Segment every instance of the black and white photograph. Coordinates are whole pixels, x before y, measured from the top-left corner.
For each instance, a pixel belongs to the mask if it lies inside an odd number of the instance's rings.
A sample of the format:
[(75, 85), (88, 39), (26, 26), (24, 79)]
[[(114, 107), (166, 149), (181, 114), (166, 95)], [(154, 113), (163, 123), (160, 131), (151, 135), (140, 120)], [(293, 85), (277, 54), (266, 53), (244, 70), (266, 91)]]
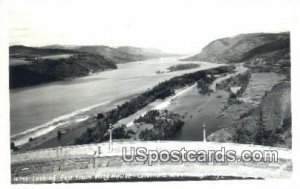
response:
[(7, 71), (7, 85), (8, 121), (0, 127), (6, 127), (7, 144), (2, 154), (9, 155), (9, 168), (6, 172), (12, 185), (39, 184), (114, 183), (184, 182), (193, 181), (200, 183), (208, 181), (235, 182), (269, 180), (288, 180), (293, 177), (294, 153), (294, 119), (297, 115), (292, 107), (291, 87), (296, 83), (291, 73), (298, 62), (291, 58), (296, 51), (291, 48), (296, 42), (293, 29), (297, 19), (295, 1), (247, 0), (159, 1), (111, 0), (5, 0), (0, 2), (7, 7), (7, 45), (6, 49), (7, 63), (4, 67)]

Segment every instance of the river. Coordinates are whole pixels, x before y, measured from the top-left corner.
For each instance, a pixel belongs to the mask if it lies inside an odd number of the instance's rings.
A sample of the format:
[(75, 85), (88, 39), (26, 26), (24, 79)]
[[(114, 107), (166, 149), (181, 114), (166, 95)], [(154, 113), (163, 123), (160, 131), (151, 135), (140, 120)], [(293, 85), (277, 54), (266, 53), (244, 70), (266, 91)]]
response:
[[(167, 58), (153, 59), (142, 61), (123, 64), (118, 64), (118, 69), (114, 70), (97, 73), (85, 77), (44, 84), (36, 86), (10, 90), (11, 137), (15, 137), (33, 132), (38, 128), (43, 128), (45, 134), (49, 128), (63, 124), (62, 122), (70, 119), (84, 120), (84, 117), (77, 116), (88, 111), (93, 112), (103, 111), (113, 107), (117, 104), (152, 87), (158, 83), (179, 75), (196, 71), (220, 66), (220, 64), (214, 64), (210, 63), (198, 62), (201, 66), (197, 68), (172, 72), (167, 72), (167, 68), (174, 65), (185, 62), (179, 61), (178, 57), (169, 57)], [(157, 71), (163, 71), (163, 73), (157, 73)]]

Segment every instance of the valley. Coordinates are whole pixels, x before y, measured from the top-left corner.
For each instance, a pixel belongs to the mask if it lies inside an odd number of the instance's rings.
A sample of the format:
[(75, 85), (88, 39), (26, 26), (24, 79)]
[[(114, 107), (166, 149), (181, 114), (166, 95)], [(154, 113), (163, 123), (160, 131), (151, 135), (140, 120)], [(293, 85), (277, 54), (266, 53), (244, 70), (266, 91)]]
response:
[[(137, 61), (125, 64), (119, 64), (117, 69), (67, 81), (61, 81), (37, 87), (11, 91), (12, 105), (12, 139), (15, 145), (22, 145), (23, 150), (74, 144), (86, 144), (107, 141), (109, 125), (113, 125), (115, 132), (114, 139), (123, 140), (182, 140), (199, 141), (203, 140), (202, 124), (208, 125), (207, 140), (212, 141), (241, 143), (285, 147), (291, 148), (290, 76), (289, 53), (289, 43), (286, 42), (288, 37), (287, 33), (281, 34), (256, 34), (242, 35), (232, 38), (217, 40), (209, 45), (198, 55), (185, 59), (174, 57)], [(167, 120), (171, 120), (175, 117), (162, 118), (166, 115), (177, 115), (181, 126), (173, 129), (173, 125), (166, 124), (172, 134), (167, 133), (160, 135), (159, 133), (169, 131), (159, 129), (156, 122), (148, 122), (147, 120)], [(46, 99), (41, 96), (36, 98), (33, 103), (24, 101), (24, 95), (41, 94), (41, 92), (47, 94), (53, 93), (52, 98)], [(237, 52), (239, 59), (233, 60), (225, 53), (234, 46), (242, 46), (244, 51)], [(53, 55), (47, 55), (46, 61), (49, 57), (53, 60), (74, 57), (67, 54), (59, 56), (55, 50)], [(151, 114), (151, 118), (143, 118), (150, 112), (156, 110), (163, 111), (158, 114)], [(58, 141), (56, 137), (58, 131), (62, 133), (62, 138)], [(221, 42), (224, 48), (214, 47)], [(18, 102), (19, 98), (19, 106), (16, 110), (14, 104)], [(211, 58), (217, 55), (214, 59), (205, 59), (208, 54)], [(166, 71), (176, 67), (176, 71)], [(276, 101), (270, 101), (269, 98), (276, 98)], [(30, 106), (37, 107), (42, 109), (28, 108)], [(95, 56), (96, 51), (89, 50)], [(85, 93), (76, 93), (80, 89)], [(70, 54), (73, 50), (65, 50)], [(135, 52), (141, 52), (134, 49), (130, 49)], [(76, 98), (76, 104), (71, 100)], [(37, 119), (31, 119), (34, 114)], [(32, 111), (23, 111), (24, 108)], [(211, 51), (216, 55), (210, 55)], [(282, 53), (278, 59), (278, 53)], [(22, 127), (18, 126), (22, 122)]]

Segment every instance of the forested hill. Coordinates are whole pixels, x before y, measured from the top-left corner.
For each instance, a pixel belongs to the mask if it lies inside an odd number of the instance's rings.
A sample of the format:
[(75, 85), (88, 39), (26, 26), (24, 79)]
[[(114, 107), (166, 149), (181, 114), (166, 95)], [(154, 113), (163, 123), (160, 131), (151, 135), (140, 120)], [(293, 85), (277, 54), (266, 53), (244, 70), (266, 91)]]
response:
[(154, 58), (158, 58), (163, 57), (172, 56), (172, 54), (168, 54), (156, 49), (141, 48), (128, 46), (123, 46), (116, 48), (111, 47), (107, 46), (81, 46), (77, 48), (75, 48), (77, 51), (90, 53), (102, 56), (108, 60), (117, 64), (119, 63), (123, 63), (135, 61), (139, 61)]
[(149, 49), (126, 46), (115, 48), (104, 46), (67, 46), (53, 45), (41, 47), (30, 47), (19, 45), (9, 47), (10, 53), (10, 59), (9, 63), (10, 67), (10, 88), (15, 88), (29, 86), (54, 81), (56, 81), (71, 77), (85, 76), (91, 73), (117, 68), (116, 64), (149, 59), (170, 56), (170, 54), (163, 53), (162, 51), (155, 49)]
[(143, 48), (128, 46), (122, 46), (115, 48), (103, 45), (99, 46), (74, 46), (52, 45), (47, 46), (36, 48), (38, 47), (29, 47), (21, 45), (10, 46), (10, 57), (18, 58), (44, 56), (66, 54), (71, 54), (86, 53), (90, 54), (99, 55), (103, 57), (107, 60), (113, 63), (124, 63), (149, 59), (154, 58), (166, 57), (170, 56), (174, 56), (174, 54), (169, 54), (157, 49), (151, 48)]
[(23, 55), (23, 57), (28, 56), (45, 56), (49, 55), (66, 54), (74, 54), (79, 53), (73, 50), (60, 48), (41, 48), (31, 47), (20, 45), (16, 45), (14, 46), (10, 46), (9, 50), (9, 54), (11, 58), (12, 57), (18, 58), (19, 55), (20, 59)]
[(250, 66), (258, 66), (267, 67), (277, 67), (277, 69), (286, 69), (286, 67), (289, 67), (290, 61), (290, 35), (288, 31), (284, 33), (260, 33), (242, 34), (232, 37), (223, 38), (213, 41), (203, 48), (201, 52), (187, 59), (191, 61), (204, 61), (218, 63), (235, 63), (244, 62)]
[(35, 85), (49, 82), (53, 81), (57, 81), (72, 77), (84, 76), (94, 72), (104, 71), (110, 69), (116, 69), (117, 67), (115, 64), (107, 60), (103, 57), (99, 55), (90, 54), (86, 53), (82, 53), (77, 51), (65, 49), (57, 49), (37, 48), (21, 46), (11, 46), (10, 49), (9, 71), (10, 73), (10, 88), (16, 88)]

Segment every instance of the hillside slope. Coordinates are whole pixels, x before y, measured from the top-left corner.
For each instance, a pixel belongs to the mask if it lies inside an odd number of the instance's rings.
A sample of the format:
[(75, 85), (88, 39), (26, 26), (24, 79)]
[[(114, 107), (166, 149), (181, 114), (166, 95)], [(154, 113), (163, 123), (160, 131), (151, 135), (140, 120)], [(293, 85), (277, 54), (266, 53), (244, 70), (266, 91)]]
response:
[(71, 50), (67, 49), (51, 48), (39, 48), (31, 47), (20, 45), (16, 45), (14, 46), (10, 46), (9, 49), (9, 55), (10, 57), (19, 58), (29, 56), (43, 56), (50, 55), (67, 54), (77, 54), (78, 52)]
[(243, 104), (240, 104), (234, 107), (231, 107), (232, 114), (236, 114), (239, 118), (231, 123), (230, 125), (226, 126), (211, 134), (208, 138), (209, 141), (226, 142), (231, 142), (249, 144), (256, 144), (268, 146), (272, 146), (290, 148), (292, 147), (292, 136), (291, 131), (292, 127), (291, 118), (291, 106), (290, 81), (284, 81), (273, 86), (271, 90), (265, 93), (265, 95), (259, 105), (259, 106), (254, 109), (250, 110), (246, 113), (241, 113), (239, 106), (243, 106)]
[[(250, 61), (249, 64), (253, 65), (258, 57), (262, 56), (266, 58), (270, 57), (274, 57), (278, 54), (285, 56), (285, 59), (289, 58), (290, 40), (290, 33), (254, 33), (252, 34), (243, 34), (232, 37), (218, 39), (210, 43), (202, 49), (201, 53), (186, 59), (192, 61), (204, 61), (218, 63), (232, 63), (245, 62)], [(288, 61), (281, 61), (277, 60), (278, 63), (286, 64)], [(278, 55), (277, 58), (281, 58)], [(259, 62), (263, 64), (263, 61)]]
[(88, 75), (90, 73), (102, 71), (110, 69), (116, 69), (117, 67), (115, 64), (107, 60), (103, 57), (99, 55), (90, 54), (86, 53), (81, 53), (73, 50), (61, 49), (51, 49), (37, 48), (21, 46), (11, 46), (10, 49), (10, 64), (9, 68), (10, 78), (10, 88), (16, 88), (35, 85), (48, 82), (62, 80), (66, 78), (82, 76)]
[[(240, 63), (244, 63), (244, 66), (249, 68), (252, 74), (256, 72), (275, 72), (285, 78), (277, 83), (269, 90), (265, 92), (262, 99), (258, 99), (254, 90), (252, 95), (254, 95), (253, 99), (257, 98), (256, 101), (259, 107), (255, 107), (249, 102), (239, 98), (235, 101), (229, 98), (227, 104), (221, 111), (223, 116), (232, 120), (228, 123), (221, 126), (219, 130), (211, 134), (208, 138), (209, 141), (228, 142), (255, 144), (292, 148), (291, 135), (291, 98), (290, 69), (291, 65), (290, 58), (290, 34), (288, 33), (263, 33), (243, 34), (232, 37), (218, 39), (210, 43), (202, 49), (201, 53), (187, 59), (191, 61), (204, 61), (218, 63), (225, 63), (229, 64)], [(254, 89), (259, 90), (259, 83), (255, 83)]]
[(107, 46), (71, 46), (51, 45), (38, 48), (19, 45), (9, 47), (10, 55), (10, 59), (9, 63), (10, 67), (10, 88), (15, 88), (29, 86), (54, 81), (56, 81), (71, 77), (84, 76), (94, 72), (103, 71), (109, 69), (115, 69), (117, 68), (116, 64), (162, 57), (170, 56), (170, 54), (163, 53), (162, 51), (155, 49), (150, 49), (125, 46), (114, 48)]
[(138, 47), (122, 46), (123, 47), (114, 48), (107, 46), (81, 46), (75, 49), (77, 50), (77, 51), (90, 53), (100, 55), (107, 59), (108, 60), (115, 63), (123, 63), (135, 61), (139, 61), (148, 59), (155, 58), (170, 56), (170, 54), (163, 53), (162, 51), (156, 49), (136, 48)]

